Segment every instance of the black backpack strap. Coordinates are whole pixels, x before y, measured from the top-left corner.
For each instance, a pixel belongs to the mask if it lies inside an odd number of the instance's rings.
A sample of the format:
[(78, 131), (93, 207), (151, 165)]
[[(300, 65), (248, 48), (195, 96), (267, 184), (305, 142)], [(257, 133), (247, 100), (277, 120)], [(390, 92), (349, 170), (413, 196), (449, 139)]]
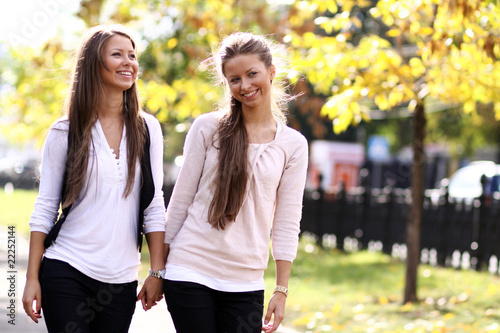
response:
[(70, 205), (62, 210), (54, 225), (49, 232), (46, 237), (44, 241), (44, 245), (45, 249), (49, 247), (56, 239), (58, 235), (62, 225), (66, 219), (67, 216), (72, 206), (73, 205)]
[(146, 133), (144, 145), (144, 149), (143, 154), (141, 160), (141, 176), (142, 181), (140, 195), (140, 200), (138, 224), (138, 249), (140, 253), (142, 249), (144, 222), (144, 213), (145, 209), (149, 206), (154, 196), (155, 188), (152, 174), (150, 154), (150, 138), (149, 129), (144, 118), (144, 124), (146, 129)]

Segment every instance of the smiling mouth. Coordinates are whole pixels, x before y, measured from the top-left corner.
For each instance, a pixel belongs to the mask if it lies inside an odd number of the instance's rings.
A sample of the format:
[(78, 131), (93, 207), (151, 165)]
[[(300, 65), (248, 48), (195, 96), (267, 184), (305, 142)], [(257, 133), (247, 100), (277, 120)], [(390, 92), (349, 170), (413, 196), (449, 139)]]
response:
[(252, 92), (251, 93), (243, 94), (241, 95), (246, 98), (250, 98), (256, 95), (258, 91), (259, 90), (256, 90)]
[(120, 71), (122, 72), (117, 72), (117, 74), (124, 76), (131, 77), (132, 75), (132, 73), (128, 71)]

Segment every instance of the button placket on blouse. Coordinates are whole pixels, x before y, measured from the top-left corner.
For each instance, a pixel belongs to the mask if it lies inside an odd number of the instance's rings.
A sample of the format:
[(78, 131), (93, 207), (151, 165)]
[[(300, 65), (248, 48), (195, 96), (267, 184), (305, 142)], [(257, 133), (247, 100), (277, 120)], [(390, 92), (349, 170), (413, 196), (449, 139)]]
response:
[(109, 145), (101, 125), (97, 119), (97, 124), (99, 140), (101, 143), (101, 145), (108, 153), (101, 157), (102, 163), (106, 166), (105, 169), (106, 181), (113, 183), (119, 184), (124, 182), (125, 178), (124, 176), (126, 173), (124, 169), (126, 166), (124, 153), (126, 149), (122, 149), (125, 139), (126, 131), (125, 125), (119, 147), (119, 156), (118, 159), (113, 149)]

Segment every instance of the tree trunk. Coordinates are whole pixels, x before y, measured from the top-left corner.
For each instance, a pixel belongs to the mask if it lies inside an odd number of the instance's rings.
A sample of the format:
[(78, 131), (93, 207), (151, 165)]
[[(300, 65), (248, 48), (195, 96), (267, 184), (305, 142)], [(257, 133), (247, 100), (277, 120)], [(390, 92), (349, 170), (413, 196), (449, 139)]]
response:
[(406, 282), (404, 294), (404, 303), (413, 302), (417, 301), (417, 271), (420, 259), (420, 240), (422, 208), (423, 204), (425, 155), (424, 148), (425, 124), (426, 123), (424, 109), (423, 101), (419, 100), (414, 112), (414, 130), (413, 153), (412, 193), (412, 201), (407, 223), (407, 233), (406, 238), (407, 252), (406, 275)]

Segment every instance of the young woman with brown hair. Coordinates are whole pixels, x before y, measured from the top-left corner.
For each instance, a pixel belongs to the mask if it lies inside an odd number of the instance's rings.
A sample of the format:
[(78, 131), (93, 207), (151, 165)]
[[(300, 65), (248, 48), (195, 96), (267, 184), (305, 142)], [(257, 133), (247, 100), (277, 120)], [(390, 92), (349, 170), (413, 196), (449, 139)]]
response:
[[(167, 211), (167, 224), (165, 236), (166, 268), (164, 288), (165, 298), (178, 333), (275, 332), (284, 316), (290, 270), (296, 254), (308, 157), (308, 143), (300, 133), (286, 126), (283, 110), (290, 97), (285, 93), (282, 83), (284, 73), (282, 64), (284, 47), (264, 37), (248, 33), (235, 33), (223, 40), (217, 53), (208, 60), (218, 72), (221, 83), (225, 84), (227, 101), (218, 111), (199, 116), (193, 123), (188, 133), (184, 148), (184, 163), (177, 180)], [(271, 234), (273, 256), (276, 262), (276, 286), (264, 319), (264, 271), (267, 267)]]
[[(152, 275), (157, 276), (163, 265), (163, 242), (165, 226), (165, 210), (162, 190), (163, 180), (163, 138), (159, 123), (153, 116), (140, 111), (136, 81), (138, 73), (138, 65), (135, 42), (120, 26), (99, 26), (90, 30), (80, 45), (65, 106), (66, 116), (55, 122), (48, 135), (45, 143), (39, 192), (30, 221), (31, 232), (29, 260), (23, 302), (26, 313), (37, 323), (42, 312), (49, 332), (127, 332), (134, 312), (137, 298), (137, 275), (140, 262), (139, 244), (142, 221), (151, 256)], [(139, 296), (146, 310), (162, 298), (162, 280), (157, 277), (148, 277)], [(150, 202), (143, 212), (139, 202), (149, 174), (153, 185), (148, 187)], [(67, 218), (54, 225), (60, 205)], [(146, 175), (141, 166), (143, 159), (149, 162), (150, 173)]]

